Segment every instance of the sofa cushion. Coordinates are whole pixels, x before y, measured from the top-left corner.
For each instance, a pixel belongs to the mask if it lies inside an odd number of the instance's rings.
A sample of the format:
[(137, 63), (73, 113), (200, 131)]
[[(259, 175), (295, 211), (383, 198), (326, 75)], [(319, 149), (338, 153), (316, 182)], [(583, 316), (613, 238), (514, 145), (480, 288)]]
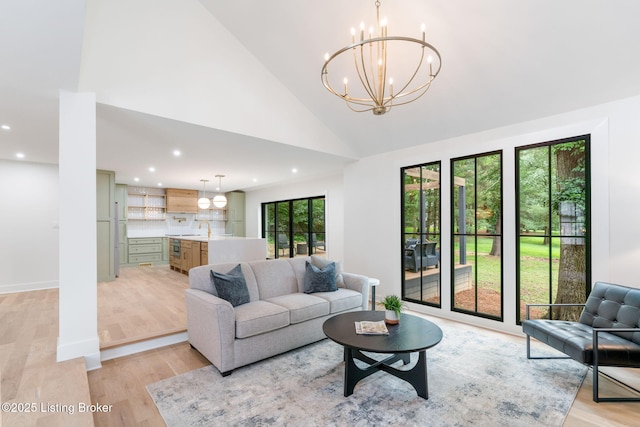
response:
[(284, 307), (289, 310), (290, 316), (290, 323), (293, 324), (320, 317), (330, 314), (330, 303), (325, 299), (302, 293), (295, 293), (293, 294), (285, 295), (268, 299), (267, 301)]
[(297, 279), (294, 271), (292, 267), (286, 259), (278, 259), (274, 260), (254, 261), (249, 263), (256, 278), (257, 285), (259, 292), (259, 299), (264, 300), (278, 296), (299, 292)]
[(336, 313), (361, 307), (363, 303), (362, 298), (363, 297), (361, 293), (350, 289), (339, 288), (336, 292), (323, 292), (315, 293), (312, 295), (329, 301), (330, 307), (330, 313)]
[(238, 265), (225, 274), (213, 271), (210, 272), (211, 279), (219, 297), (231, 303), (235, 307), (249, 302), (250, 298), (249, 293), (243, 273), (240, 264)]
[(236, 325), (236, 338), (246, 338), (268, 332), (285, 327), (289, 325), (289, 310), (282, 306), (265, 301), (255, 301), (238, 306), (234, 309)]
[(335, 263), (329, 263), (322, 269), (319, 268), (307, 261), (305, 268), (304, 293), (325, 292), (337, 291), (335, 272)]
[(336, 283), (338, 287), (345, 287), (341, 262), (337, 261), (332, 261), (326, 258), (315, 255), (311, 255), (310, 260), (312, 264), (321, 269), (323, 269), (328, 265), (333, 262), (335, 263), (335, 269)]

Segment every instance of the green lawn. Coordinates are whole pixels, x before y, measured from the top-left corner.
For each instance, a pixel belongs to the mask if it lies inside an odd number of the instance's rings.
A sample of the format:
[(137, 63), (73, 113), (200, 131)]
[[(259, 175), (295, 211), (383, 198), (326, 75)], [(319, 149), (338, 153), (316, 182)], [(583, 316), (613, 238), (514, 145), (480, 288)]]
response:
[[(526, 303), (538, 303), (549, 302), (549, 276), (553, 277), (554, 291), (557, 281), (560, 251), (560, 239), (552, 239), (551, 254), (552, 259), (550, 272), (549, 255), (550, 245), (544, 243), (543, 237), (523, 236), (520, 239), (520, 258), (521, 299)], [(499, 292), (501, 273), (499, 257), (489, 255), (493, 244), (493, 237), (478, 237), (477, 242), (477, 267), (480, 274), (478, 286)], [(467, 243), (467, 262), (475, 266), (473, 239), (469, 239)], [(459, 254), (459, 246), (456, 242), (455, 251)]]

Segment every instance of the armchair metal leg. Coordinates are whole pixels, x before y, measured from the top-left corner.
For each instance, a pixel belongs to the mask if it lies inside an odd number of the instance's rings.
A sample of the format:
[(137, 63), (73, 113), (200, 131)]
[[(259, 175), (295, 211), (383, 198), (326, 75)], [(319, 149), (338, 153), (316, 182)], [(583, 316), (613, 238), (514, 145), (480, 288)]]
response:
[(592, 372), (593, 370), (593, 400), (598, 403), (601, 402), (629, 402), (640, 401), (640, 396), (634, 397), (616, 398), (618, 397), (599, 397), (599, 374), (603, 375), (619, 385), (632, 391), (639, 395), (640, 395), (640, 390), (637, 389), (623, 382), (622, 381), (607, 374), (599, 371), (598, 337), (597, 332), (594, 332), (593, 337), (593, 348), (594, 346)]
[(531, 356), (530, 345), (530, 341), (531, 337), (530, 335), (526, 335), (526, 353), (527, 359), (535, 359), (533, 360), (542, 359), (570, 359), (570, 357), (566, 356), (550, 356), (546, 357), (538, 356)]

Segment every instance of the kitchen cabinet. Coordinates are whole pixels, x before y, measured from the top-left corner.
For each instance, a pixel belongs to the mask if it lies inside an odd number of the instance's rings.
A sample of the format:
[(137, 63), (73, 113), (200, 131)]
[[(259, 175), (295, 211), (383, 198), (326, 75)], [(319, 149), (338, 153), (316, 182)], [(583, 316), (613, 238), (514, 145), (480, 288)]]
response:
[(139, 187), (129, 187), (127, 201), (127, 219), (132, 220), (161, 221), (166, 219), (166, 197), (164, 189)]
[(163, 237), (162, 240), (162, 259), (163, 263), (168, 263), (170, 255), (169, 246), (169, 240), (167, 237)]
[(189, 270), (192, 268), (200, 265), (201, 253), (201, 242), (197, 241), (187, 240), (181, 240), (181, 273), (188, 274)]
[(198, 266), (203, 265), (203, 259), (205, 260), (204, 264), (208, 264), (208, 243), (186, 239), (174, 238), (169, 238), (169, 264), (171, 269), (187, 275), (190, 269)]
[(245, 218), (245, 192), (230, 192), (225, 194), (228, 200), (227, 209), (227, 221), (225, 227), (225, 232), (233, 236), (240, 237), (245, 237), (246, 233)]
[(201, 242), (200, 255), (200, 265), (208, 265), (208, 242)]
[(97, 281), (102, 282), (115, 280), (115, 253), (114, 249), (115, 245), (115, 172), (111, 171), (97, 170), (96, 175), (96, 206), (97, 222), (96, 226), (97, 236)]
[(128, 260), (129, 264), (145, 264), (162, 263), (163, 259), (163, 237), (159, 237), (155, 238), (128, 238)]
[(118, 221), (118, 245), (119, 259), (118, 261), (120, 265), (124, 265), (128, 263), (127, 227), (128, 203), (128, 186), (125, 184), (115, 184), (115, 198), (117, 205), (116, 209)]
[(170, 269), (178, 272), (182, 272), (182, 257), (180, 248), (181, 244), (181, 240), (179, 239), (169, 238), (169, 261)]
[(166, 191), (167, 200), (166, 209), (168, 213), (198, 213), (198, 207), (197, 203), (198, 197), (198, 190), (192, 190), (168, 188)]

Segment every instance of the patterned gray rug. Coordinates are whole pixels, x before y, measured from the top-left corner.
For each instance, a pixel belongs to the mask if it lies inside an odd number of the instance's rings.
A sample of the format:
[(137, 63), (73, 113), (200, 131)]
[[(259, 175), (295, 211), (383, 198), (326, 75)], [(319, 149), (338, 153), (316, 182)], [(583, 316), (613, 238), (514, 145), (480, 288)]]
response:
[[(353, 395), (345, 398), (343, 394), (343, 378), (344, 368), (342, 347), (327, 340), (236, 370), (230, 376), (222, 377), (212, 365), (149, 385), (147, 389), (168, 426), (396, 426), (561, 426), (587, 370), (582, 364), (569, 360), (526, 360), (524, 339), (508, 336), (477, 328), (456, 325), (431, 319), (443, 329), (444, 337), (441, 343), (427, 352), (429, 400), (420, 399), (411, 385), (383, 372), (373, 374), (356, 385)], [(554, 351), (539, 343), (531, 343), (535, 355), (552, 355)], [(413, 357), (409, 368), (416, 362)]]

